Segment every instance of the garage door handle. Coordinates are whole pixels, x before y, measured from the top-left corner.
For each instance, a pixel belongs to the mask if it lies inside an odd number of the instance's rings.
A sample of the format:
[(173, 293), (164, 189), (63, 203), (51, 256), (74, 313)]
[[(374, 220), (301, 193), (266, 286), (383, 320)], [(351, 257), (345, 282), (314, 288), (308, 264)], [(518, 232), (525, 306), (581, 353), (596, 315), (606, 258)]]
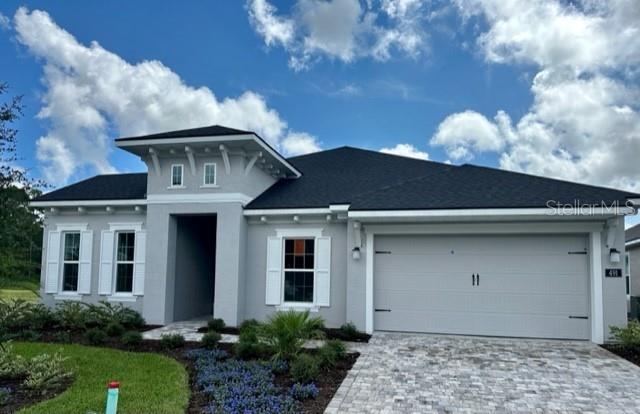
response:
[(480, 276), (478, 273), (476, 276), (476, 285), (479, 286), (480, 282)]
[(569, 316), (570, 319), (588, 319), (588, 316)]
[(472, 286), (475, 286), (475, 274), (472, 274)]
[(375, 309), (376, 312), (391, 312), (391, 309)]

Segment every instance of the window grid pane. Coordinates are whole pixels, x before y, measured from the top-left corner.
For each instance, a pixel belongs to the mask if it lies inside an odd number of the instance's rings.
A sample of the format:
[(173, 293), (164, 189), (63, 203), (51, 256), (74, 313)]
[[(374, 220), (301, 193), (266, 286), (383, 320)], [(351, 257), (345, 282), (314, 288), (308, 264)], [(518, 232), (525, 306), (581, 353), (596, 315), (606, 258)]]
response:
[(205, 164), (205, 168), (204, 183), (206, 185), (214, 185), (215, 183), (215, 178), (216, 168), (215, 164)]
[(63, 282), (62, 291), (77, 291), (78, 283), (78, 263), (65, 263), (63, 266)]
[(287, 302), (313, 302), (313, 279), (314, 277), (313, 272), (307, 272), (285, 271), (285, 285), (284, 300)]
[(314, 270), (314, 239), (285, 239), (285, 269), (301, 269)]
[(175, 186), (181, 186), (182, 184), (182, 166), (180, 165), (174, 165), (172, 168), (172, 185)]
[(132, 292), (133, 274), (133, 263), (118, 263), (116, 273), (116, 292)]
[(74, 232), (72, 233), (65, 233), (64, 261), (79, 261), (79, 256), (80, 234), (79, 232)]
[(134, 261), (134, 254), (135, 232), (122, 232), (118, 233), (117, 256), (117, 261)]

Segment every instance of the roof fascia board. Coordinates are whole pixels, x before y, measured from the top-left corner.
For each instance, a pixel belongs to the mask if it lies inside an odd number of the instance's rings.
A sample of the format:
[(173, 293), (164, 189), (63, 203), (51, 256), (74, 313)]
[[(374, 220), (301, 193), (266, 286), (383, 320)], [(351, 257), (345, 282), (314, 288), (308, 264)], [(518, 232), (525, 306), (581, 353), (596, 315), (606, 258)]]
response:
[(150, 145), (158, 146), (162, 145), (181, 144), (211, 142), (226, 142), (251, 140), (257, 143), (268, 153), (289, 169), (298, 178), (303, 174), (299, 171), (281, 155), (259, 137), (254, 134), (240, 134), (236, 135), (225, 135), (213, 136), (191, 137), (163, 138), (146, 138), (136, 139), (116, 140), (116, 145), (121, 148), (137, 146)]
[(247, 209), (242, 213), (246, 216), (266, 216), (289, 215), (310, 215), (331, 214), (332, 210), (329, 208), (292, 208), (288, 209), (253, 209), (255, 210)]
[(613, 212), (606, 208), (574, 209), (570, 209), (562, 210), (559, 214), (555, 209), (545, 208), (484, 209), (454, 209), (432, 210), (376, 210), (348, 211), (348, 218), (394, 218), (449, 217), (453, 218), (460, 217), (498, 217), (511, 216), (516, 217), (520, 216), (571, 217), (579, 216), (584, 217), (605, 217), (623, 215), (634, 214), (634, 208), (623, 207), (617, 212)]
[(98, 206), (128, 206), (143, 205), (147, 204), (147, 199), (121, 199), (119, 200), (70, 200), (48, 201), (33, 201), (29, 203), (30, 206), (38, 208), (43, 207), (75, 207)]
[(634, 246), (640, 245), (640, 237), (639, 239), (635, 239), (625, 242), (625, 247), (627, 248), (632, 247), (636, 247)]

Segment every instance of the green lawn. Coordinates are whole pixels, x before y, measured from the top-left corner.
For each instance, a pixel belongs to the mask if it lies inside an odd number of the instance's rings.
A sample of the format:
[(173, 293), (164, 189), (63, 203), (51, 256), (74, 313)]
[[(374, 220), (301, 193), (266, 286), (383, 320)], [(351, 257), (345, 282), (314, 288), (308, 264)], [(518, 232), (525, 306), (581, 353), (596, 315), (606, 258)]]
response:
[(106, 397), (106, 385), (111, 379), (121, 382), (118, 409), (118, 414), (145, 414), (184, 413), (188, 403), (189, 395), (188, 376), (184, 366), (169, 357), (150, 353), (135, 353), (103, 348), (74, 345), (14, 342), (13, 347), (16, 352), (26, 357), (44, 353), (54, 353), (59, 349), (64, 356), (69, 357), (67, 364), (75, 373), (75, 380), (69, 389), (56, 397), (21, 411), (24, 414), (47, 413), (66, 414), (83, 414), (89, 411), (99, 413), (104, 412)]
[(39, 284), (39, 280), (29, 279), (0, 278), (0, 299), (21, 299), (31, 301), (36, 301), (38, 298)]

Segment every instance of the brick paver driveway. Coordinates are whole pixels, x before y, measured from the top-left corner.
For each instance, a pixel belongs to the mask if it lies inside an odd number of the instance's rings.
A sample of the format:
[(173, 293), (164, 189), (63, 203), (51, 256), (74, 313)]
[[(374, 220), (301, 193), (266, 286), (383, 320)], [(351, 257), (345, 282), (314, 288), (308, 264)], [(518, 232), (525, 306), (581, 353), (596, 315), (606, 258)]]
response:
[(533, 413), (640, 413), (640, 368), (591, 343), (568, 341), (505, 339), (416, 334), (376, 333), (345, 380), (327, 409), (326, 413)]

